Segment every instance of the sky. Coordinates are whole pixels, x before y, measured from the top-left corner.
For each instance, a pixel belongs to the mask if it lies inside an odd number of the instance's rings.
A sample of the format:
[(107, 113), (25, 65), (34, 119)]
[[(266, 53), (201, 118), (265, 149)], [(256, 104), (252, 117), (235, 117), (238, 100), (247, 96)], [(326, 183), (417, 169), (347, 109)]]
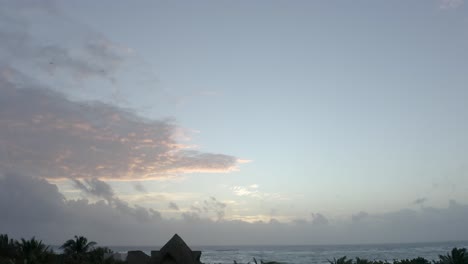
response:
[(462, 0), (369, 1), (259, 1), (66, 1), (0, 0), (0, 213), (0, 232), (17, 238), (36, 236), (49, 243), (59, 244), (78, 233), (105, 245), (161, 245), (176, 232), (191, 244), (204, 245), (389, 243), (468, 240), (468, 103), (468, 3)]

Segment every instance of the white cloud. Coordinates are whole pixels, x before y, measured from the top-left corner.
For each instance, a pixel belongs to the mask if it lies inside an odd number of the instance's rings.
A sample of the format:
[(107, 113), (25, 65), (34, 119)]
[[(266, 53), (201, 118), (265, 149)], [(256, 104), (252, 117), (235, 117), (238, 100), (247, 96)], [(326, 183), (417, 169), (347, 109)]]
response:
[(282, 195), (278, 193), (272, 193), (262, 192), (258, 189), (261, 187), (257, 184), (252, 184), (248, 186), (234, 186), (230, 187), (230, 189), (236, 196), (245, 197), (249, 197), (261, 199), (288, 199)]
[(233, 186), (231, 188), (235, 195), (240, 196), (249, 196), (258, 197), (259, 195), (259, 190), (258, 192), (257, 188), (253, 188), (250, 186)]

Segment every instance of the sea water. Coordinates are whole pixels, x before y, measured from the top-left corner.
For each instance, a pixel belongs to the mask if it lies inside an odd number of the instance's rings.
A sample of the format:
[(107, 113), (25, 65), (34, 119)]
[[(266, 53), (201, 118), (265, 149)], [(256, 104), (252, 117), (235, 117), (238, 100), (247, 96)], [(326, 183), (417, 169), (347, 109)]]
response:
[[(358, 257), (370, 260), (381, 260), (391, 262), (396, 259), (409, 259), (419, 257), (423, 257), (429, 260), (437, 260), (439, 255), (445, 255), (454, 247), (461, 247), (468, 248), (468, 241), (460, 242), (423, 243), (401, 244), (360, 245), (354, 245), (294, 246), (193, 246), (192, 250), (202, 250), (201, 262), (206, 263), (233, 263), (235, 259), (239, 263), (245, 263), (252, 262), (254, 257), (260, 264), (260, 260), (267, 261), (275, 261), (284, 263), (305, 264), (318, 263), (316, 264), (328, 263), (328, 260), (345, 256), (349, 258), (354, 258)], [(116, 252), (126, 252), (129, 250), (141, 250), (148, 254), (153, 250), (158, 250), (158, 247), (112, 247)]]

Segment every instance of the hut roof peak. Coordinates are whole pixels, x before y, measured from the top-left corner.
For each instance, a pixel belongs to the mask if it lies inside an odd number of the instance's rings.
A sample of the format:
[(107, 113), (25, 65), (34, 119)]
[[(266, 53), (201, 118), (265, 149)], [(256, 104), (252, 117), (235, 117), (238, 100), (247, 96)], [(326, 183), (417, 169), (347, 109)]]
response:
[(183, 250), (186, 251), (191, 252), (190, 248), (188, 246), (184, 241), (178, 234), (174, 234), (174, 236), (162, 247), (160, 251), (163, 252), (170, 252), (176, 249), (177, 249), (177, 251)]

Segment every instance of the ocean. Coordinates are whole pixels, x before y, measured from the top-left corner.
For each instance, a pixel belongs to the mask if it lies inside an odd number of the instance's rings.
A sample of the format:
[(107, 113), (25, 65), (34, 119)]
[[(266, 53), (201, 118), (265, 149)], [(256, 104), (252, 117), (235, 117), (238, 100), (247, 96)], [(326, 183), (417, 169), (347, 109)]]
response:
[[(195, 246), (191, 248), (194, 250), (202, 250), (201, 262), (209, 264), (220, 263), (233, 263), (235, 259), (239, 263), (247, 263), (255, 258), (258, 260), (269, 261), (276, 261), (284, 263), (305, 264), (322, 263), (326, 263), (330, 260), (344, 256), (351, 258), (359, 257), (371, 260), (385, 260), (390, 262), (396, 259), (403, 259), (421, 257), (431, 260), (437, 259), (440, 254), (445, 255), (454, 247), (461, 247), (468, 248), (468, 241), (460, 242), (415, 243), (407, 244), (386, 244), (364, 245), (345, 245), (281, 246)], [(126, 252), (129, 250), (141, 250), (149, 255), (151, 250), (157, 250), (160, 248), (142, 247), (110, 247), (117, 252)]]

